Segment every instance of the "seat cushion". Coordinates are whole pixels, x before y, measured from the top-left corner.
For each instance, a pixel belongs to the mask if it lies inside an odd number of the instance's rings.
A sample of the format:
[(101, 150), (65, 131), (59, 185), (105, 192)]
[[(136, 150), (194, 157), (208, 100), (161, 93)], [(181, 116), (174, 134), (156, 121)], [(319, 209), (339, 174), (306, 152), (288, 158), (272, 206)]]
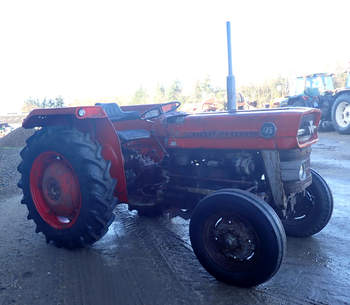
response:
[(120, 107), (115, 103), (97, 103), (94, 105), (102, 107), (105, 112), (110, 120), (113, 121), (131, 120), (138, 119), (140, 118), (139, 113), (136, 111), (122, 111)]
[(124, 142), (142, 139), (145, 139), (150, 138), (151, 135), (149, 131), (144, 129), (137, 129), (133, 130), (129, 130), (117, 131), (117, 133), (121, 141)]

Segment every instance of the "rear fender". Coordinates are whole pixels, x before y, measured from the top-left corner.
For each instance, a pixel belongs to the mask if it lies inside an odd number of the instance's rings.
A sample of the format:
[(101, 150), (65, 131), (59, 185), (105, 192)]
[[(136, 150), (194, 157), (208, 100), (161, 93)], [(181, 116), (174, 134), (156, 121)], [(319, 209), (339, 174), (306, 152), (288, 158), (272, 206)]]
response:
[(340, 96), (340, 95), (345, 94), (349, 94), (350, 92), (350, 88), (341, 88), (337, 90), (336, 91), (336, 92), (333, 99), (334, 100)]
[(84, 132), (89, 132), (93, 138), (97, 140), (102, 145), (102, 154), (105, 160), (111, 161), (111, 166), (110, 173), (113, 178), (117, 180), (117, 184), (115, 190), (115, 194), (118, 198), (120, 202), (128, 202), (125, 173), (124, 170), (124, 162), (119, 139), (111, 122), (102, 108), (97, 106), (90, 106), (88, 107), (73, 107), (54, 109), (34, 109), (23, 122), (22, 126), (27, 129), (31, 128), (58, 125), (66, 125)]

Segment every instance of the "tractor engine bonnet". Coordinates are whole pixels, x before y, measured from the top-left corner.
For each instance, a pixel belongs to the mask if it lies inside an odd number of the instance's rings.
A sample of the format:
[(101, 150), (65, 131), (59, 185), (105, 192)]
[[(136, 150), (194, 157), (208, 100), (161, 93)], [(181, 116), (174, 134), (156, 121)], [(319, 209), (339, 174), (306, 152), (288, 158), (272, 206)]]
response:
[[(218, 149), (292, 149), (305, 147), (317, 141), (317, 137), (316, 128), (319, 122), (320, 115), (320, 111), (315, 109), (297, 108), (287, 108), (282, 110), (278, 109), (265, 111), (239, 111), (235, 113), (217, 113), (201, 114), (182, 116), (175, 116), (167, 118), (167, 132), (166, 145), (170, 148), (180, 148), (193, 149), (197, 148)], [(308, 140), (302, 143), (298, 141), (298, 134), (301, 123), (306, 116), (311, 118), (311, 126), (314, 127)]]

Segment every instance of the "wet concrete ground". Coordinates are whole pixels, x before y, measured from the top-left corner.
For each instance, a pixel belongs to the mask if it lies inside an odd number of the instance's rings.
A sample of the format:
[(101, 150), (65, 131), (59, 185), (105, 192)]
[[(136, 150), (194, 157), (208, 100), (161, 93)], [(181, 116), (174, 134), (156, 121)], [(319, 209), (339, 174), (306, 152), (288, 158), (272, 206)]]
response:
[(342, 136), (335, 133), (322, 133), (318, 144), (314, 145), (312, 157), (312, 166), (325, 178), (332, 188), (335, 202), (334, 214), (328, 226), (321, 232), (313, 237), (304, 239), (288, 238), (288, 251), (287, 256), (279, 272), (267, 283), (251, 289), (242, 289), (226, 285), (215, 280), (200, 265), (191, 249), (188, 234), (188, 221), (177, 218), (170, 220), (166, 218), (151, 219), (143, 218), (121, 206), (116, 210), (117, 218), (104, 238), (88, 249), (69, 251), (46, 244), (43, 235), (34, 233), (34, 224), (26, 219), (26, 208), (20, 204), (20, 195), (14, 194), (1, 198), (0, 213), (0, 305), (19, 304), (37, 305), (60, 304), (74, 305), (135, 304), (155, 305), (174, 304), (309, 304), (350, 304), (350, 203), (348, 199), (350, 191), (350, 136)]

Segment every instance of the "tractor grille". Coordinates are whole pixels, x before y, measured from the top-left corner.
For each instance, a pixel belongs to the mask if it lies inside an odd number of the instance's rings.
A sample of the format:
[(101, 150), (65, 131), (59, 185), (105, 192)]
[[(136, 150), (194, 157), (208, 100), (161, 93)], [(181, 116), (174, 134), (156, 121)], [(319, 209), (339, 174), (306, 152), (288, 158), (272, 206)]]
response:
[(308, 148), (284, 151), (280, 151), (280, 162), (281, 176), (286, 194), (295, 193), (301, 192), (312, 183), (310, 161), (311, 147), (306, 147)]

